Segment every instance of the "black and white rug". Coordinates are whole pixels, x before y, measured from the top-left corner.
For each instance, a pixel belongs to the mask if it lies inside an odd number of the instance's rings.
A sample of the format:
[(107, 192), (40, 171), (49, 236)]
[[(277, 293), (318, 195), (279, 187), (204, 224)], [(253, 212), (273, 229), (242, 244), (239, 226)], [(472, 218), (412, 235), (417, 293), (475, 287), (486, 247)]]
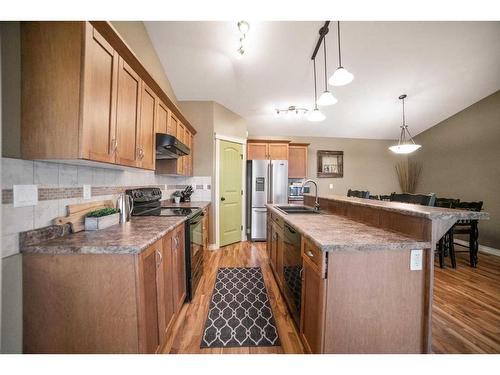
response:
[(227, 347), (276, 346), (280, 345), (276, 327), (263, 278), (262, 272), (259, 267), (253, 267), (247, 268), (238, 267), (234, 268), (220, 268), (218, 272), (201, 343), (201, 348)]

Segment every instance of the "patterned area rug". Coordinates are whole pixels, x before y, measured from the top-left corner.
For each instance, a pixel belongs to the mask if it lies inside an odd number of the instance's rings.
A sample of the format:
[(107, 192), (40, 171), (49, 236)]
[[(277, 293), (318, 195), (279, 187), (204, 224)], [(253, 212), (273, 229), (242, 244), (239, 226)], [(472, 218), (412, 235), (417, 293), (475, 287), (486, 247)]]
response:
[(238, 268), (219, 268), (201, 343), (201, 348), (233, 347), (279, 346), (280, 344), (261, 269), (258, 267)]

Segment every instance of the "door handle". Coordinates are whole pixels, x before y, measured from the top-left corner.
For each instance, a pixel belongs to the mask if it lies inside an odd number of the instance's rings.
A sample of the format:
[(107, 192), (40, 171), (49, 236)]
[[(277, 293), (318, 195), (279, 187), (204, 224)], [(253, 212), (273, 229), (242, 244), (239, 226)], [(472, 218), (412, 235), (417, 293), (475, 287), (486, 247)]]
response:
[(221, 201), (225, 201), (225, 197), (221, 197), (220, 201), (221, 199)]
[(314, 255), (311, 251), (307, 251), (306, 254), (310, 257), (314, 257)]

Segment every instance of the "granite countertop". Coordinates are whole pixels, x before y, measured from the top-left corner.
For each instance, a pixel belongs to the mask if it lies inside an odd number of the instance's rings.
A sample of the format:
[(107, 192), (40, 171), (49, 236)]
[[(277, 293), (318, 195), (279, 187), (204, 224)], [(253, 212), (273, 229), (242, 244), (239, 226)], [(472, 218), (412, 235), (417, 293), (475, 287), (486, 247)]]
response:
[(268, 204), (267, 207), (289, 224), (310, 240), (323, 251), (348, 251), (381, 250), (392, 249), (397, 250), (430, 248), (430, 243), (425, 241), (419, 241), (402, 234), (374, 227), (348, 219), (342, 216), (327, 213), (313, 214), (287, 214), (275, 208), (276, 205)]
[[(169, 217), (149, 216), (140, 217), (134, 216), (128, 223), (115, 225), (105, 229), (97, 231), (85, 231), (72, 234), (68, 234), (52, 239), (35, 244), (26, 245), (21, 247), (21, 253), (73, 254), (136, 254), (141, 252), (166, 234), (180, 224), (189, 219), (189, 217)], [(197, 202), (183, 203), (176, 205), (168, 202), (162, 203), (162, 206), (175, 207), (198, 207), (202, 209), (208, 206), (211, 202)]]
[[(335, 195), (318, 195), (319, 198), (342, 202), (350, 203), (350, 204), (376, 208), (388, 211), (397, 212), (408, 215), (428, 218), (432, 220), (436, 219), (477, 220), (489, 219), (490, 215), (486, 212), (477, 212), (464, 210), (425, 206), (407, 203), (383, 201), (378, 200), (358, 198)], [(316, 196), (312, 194), (303, 194), (313, 198)]]

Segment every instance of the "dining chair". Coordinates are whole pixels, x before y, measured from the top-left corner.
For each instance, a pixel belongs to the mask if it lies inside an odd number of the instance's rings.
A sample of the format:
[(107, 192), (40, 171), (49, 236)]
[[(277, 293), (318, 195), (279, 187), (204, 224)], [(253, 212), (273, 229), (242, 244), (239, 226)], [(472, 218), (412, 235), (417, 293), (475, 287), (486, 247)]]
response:
[[(456, 234), (469, 234), (469, 249), (470, 267), (477, 267), (478, 259), (478, 239), (479, 235), (478, 226), (478, 220), (458, 220), (453, 227), (452, 236)], [(481, 212), (483, 205), (483, 201), (479, 201), (477, 202), (461, 202), (455, 207), (458, 209)], [(454, 245), (465, 246), (459, 243), (453, 242)]]
[[(452, 268), (456, 268), (456, 259), (454, 246), (453, 241), (453, 227), (445, 233), (442, 238), (439, 239), (436, 250), (436, 254), (439, 258), (439, 262), (440, 268), (445, 268), (445, 264), (444, 259), (449, 253), (452, 266)], [(455, 208), (459, 204), (460, 200), (452, 198), (435, 198), (435, 207), (446, 208)]]
[(370, 191), (365, 191), (353, 190), (349, 189), (347, 193), (347, 196), (350, 197), (364, 198), (368, 199), (370, 195), (369, 192)]
[(423, 205), (428, 206), (433, 206), (435, 201), (435, 194), (433, 193), (427, 195), (425, 194), (418, 194), (402, 193), (400, 194), (393, 192), (390, 197), (390, 201), (415, 204)]

